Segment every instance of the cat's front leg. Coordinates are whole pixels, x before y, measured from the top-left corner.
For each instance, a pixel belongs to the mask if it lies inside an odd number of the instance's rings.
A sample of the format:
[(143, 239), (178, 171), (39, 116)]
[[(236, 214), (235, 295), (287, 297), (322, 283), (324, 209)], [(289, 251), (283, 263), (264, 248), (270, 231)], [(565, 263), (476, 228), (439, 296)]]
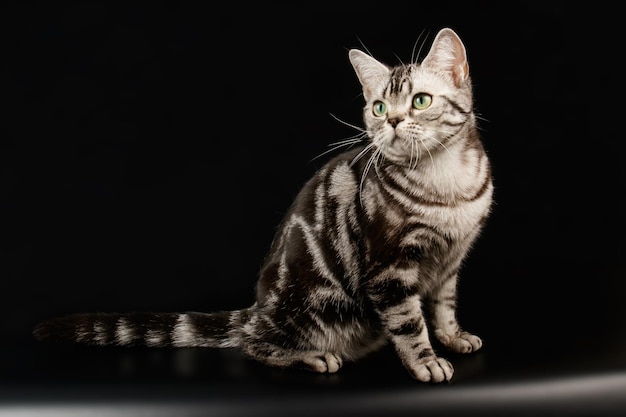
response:
[(457, 272), (449, 275), (438, 289), (434, 291), (430, 298), (430, 309), (432, 313), (432, 319), (435, 337), (444, 345), (451, 350), (458, 353), (470, 353), (479, 350), (482, 346), (482, 340), (477, 336), (462, 330), (457, 320), (456, 313), (457, 287)]
[(440, 382), (449, 381), (453, 374), (453, 367), (447, 360), (436, 356), (430, 342), (428, 332), (422, 311), (422, 304), (418, 291), (417, 270), (391, 267), (369, 280), (367, 287), (368, 295), (372, 301), (391, 340), (404, 366), (415, 379), (425, 382)]

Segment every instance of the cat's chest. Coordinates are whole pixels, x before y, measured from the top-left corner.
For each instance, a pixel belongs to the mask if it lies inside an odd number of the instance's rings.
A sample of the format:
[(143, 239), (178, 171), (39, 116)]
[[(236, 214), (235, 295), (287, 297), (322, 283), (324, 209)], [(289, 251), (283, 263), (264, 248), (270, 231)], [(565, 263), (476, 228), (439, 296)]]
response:
[(440, 176), (428, 183), (418, 181), (413, 178), (399, 176), (391, 177), (385, 182), (381, 182), (372, 192), (378, 196), (374, 216), (383, 216), (392, 236), (398, 229), (403, 231), (397, 243), (404, 245), (424, 241), (424, 233), (432, 233), (453, 241), (463, 240), (475, 231), (478, 225), (483, 222), (489, 211), (492, 203), (493, 186), (487, 169), (475, 169), (470, 173), (463, 173), (460, 180), (450, 176)]
[(442, 235), (454, 240), (462, 240), (468, 235), (472, 233), (488, 214), (491, 206), (493, 188), (490, 182), (485, 186), (486, 188), (476, 198), (466, 199), (461, 199), (449, 204), (416, 204), (413, 210), (407, 210), (405, 213), (405, 224), (414, 224), (425, 225), (437, 231)]

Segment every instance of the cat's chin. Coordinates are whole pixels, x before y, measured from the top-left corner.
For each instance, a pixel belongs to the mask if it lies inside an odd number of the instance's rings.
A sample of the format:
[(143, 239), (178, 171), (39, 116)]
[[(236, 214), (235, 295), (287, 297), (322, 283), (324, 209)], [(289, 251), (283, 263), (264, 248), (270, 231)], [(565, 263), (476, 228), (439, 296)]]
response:
[(382, 147), (381, 151), (386, 160), (394, 164), (404, 166), (414, 166), (422, 153), (428, 152), (421, 146), (417, 140), (409, 139), (399, 136), (395, 136), (389, 143), (387, 146)]
[(417, 157), (411, 160), (406, 152), (400, 154), (398, 150), (385, 149), (382, 153), (386, 161), (392, 164), (405, 167), (414, 166), (417, 161)]
[[(404, 149), (397, 147), (387, 147), (381, 150), (382, 155), (384, 156), (385, 160), (394, 165), (409, 168), (416, 168), (424, 158), (431, 160), (437, 152), (437, 149), (429, 149), (419, 145), (415, 144), (412, 150), (410, 149)], [(418, 145), (420, 149), (417, 149)]]

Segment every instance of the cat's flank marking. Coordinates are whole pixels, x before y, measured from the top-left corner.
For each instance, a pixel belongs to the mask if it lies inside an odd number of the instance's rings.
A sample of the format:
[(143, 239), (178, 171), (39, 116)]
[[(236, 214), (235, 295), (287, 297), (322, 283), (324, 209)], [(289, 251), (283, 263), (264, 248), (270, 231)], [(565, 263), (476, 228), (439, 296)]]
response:
[[(363, 88), (364, 144), (332, 158), (304, 186), (285, 215), (260, 271), (254, 305), (241, 310), (217, 312), (153, 313), (83, 313), (43, 321), (34, 332), (38, 339), (58, 339), (95, 345), (239, 348), (248, 356), (271, 366), (304, 368), (317, 372), (337, 372), (345, 361), (355, 361), (391, 342), (408, 372), (417, 380), (439, 382), (451, 380), (454, 371), (451, 363), (436, 354), (430, 341), (433, 336), (453, 352), (468, 353), (481, 349), (482, 339), (463, 330), (456, 318), (457, 281), (463, 261), (486, 220), (492, 201), (493, 188), (489, 163), (478, 134), (465, 47), (454, 31), (445, 27), (437, 35), (424, 61), (389, 67), (360, 50), (349, 50), (349, 59)], [(429, 308), (429, 323), (422, 313)]]

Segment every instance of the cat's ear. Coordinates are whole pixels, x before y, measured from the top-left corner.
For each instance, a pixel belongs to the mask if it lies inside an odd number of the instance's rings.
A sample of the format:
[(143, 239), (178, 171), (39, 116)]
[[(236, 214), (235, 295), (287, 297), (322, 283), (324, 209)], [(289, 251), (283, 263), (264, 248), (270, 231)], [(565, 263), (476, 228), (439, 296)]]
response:
[(349, 58), (352, 65), (363, 88), (363, 94), (366, 101), (369, 101), (377, 85), (379, 85), (381, 80), (388, 78), (390, 72), (389, 68), (369, 55), (357, 49), (351, 49), (349, 52)]
[(457, 87), (469, 77), (469, 66), (467, 61), (466, 50), (460, 38), (452, 29), (444, 28), (436, 36), (429, 52), (422, 62), (422, 66), (448, 71)]

